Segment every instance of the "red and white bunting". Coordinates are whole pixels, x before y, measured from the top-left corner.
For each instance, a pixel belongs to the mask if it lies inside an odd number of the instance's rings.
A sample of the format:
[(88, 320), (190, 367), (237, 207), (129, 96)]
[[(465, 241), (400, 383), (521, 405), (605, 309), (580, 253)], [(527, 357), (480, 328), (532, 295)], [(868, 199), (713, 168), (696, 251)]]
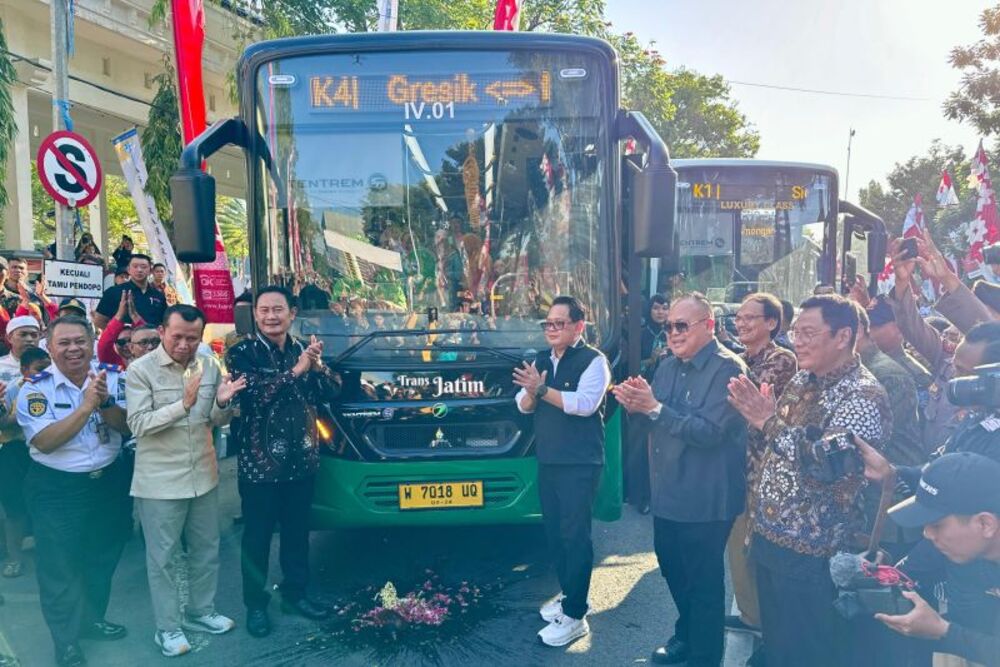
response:
[(942, 170), (941, 175), (941, 180), (937, 192), (936, 199), (939, 206), (944, 207), (956, 205), (959, 203), (951, 177), (946, 170)]

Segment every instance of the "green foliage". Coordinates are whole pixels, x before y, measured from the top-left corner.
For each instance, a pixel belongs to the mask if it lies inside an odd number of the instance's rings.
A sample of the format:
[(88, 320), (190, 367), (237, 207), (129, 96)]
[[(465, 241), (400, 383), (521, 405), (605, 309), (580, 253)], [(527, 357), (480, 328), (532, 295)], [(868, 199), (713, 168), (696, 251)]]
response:
[(43, 247), (52, 243), (55, 239), (55, 222), (54, 213), (55, 205), (53, 200), (43, 187), (39, 178), (36, 163), (31, 161), (31, 185), (34, 241), (37, 246)]
[(980, 16), (980, 24), (984, 37), (973, 45), (955, 47), (949, 58), (951, 65), (962, 72), (962, 79), (958, 91), (953, 91), (944, 104), (944, 113), (947, 118), (970, 123), (983, 135), (994, 135), (1000, 132), (1000, 4), (984, 10)]
[(228, 257), (235, 260), (245, 259), (249, 255), (248, 236), (247, 232), (248, 228), (246, 201), (240, 199), (223, 196), (218, 196), (216, 203), (216, 219)]
[[(14, 110), (11, 95), (11, 88), (16, 82), (16, 72), (9, 56), (3, 21), (0, 19), (0, 173), (6, 173), (6, 165), (14, 139), (18, 130), (14, 117)], [(0, 179), (0, 210), (8, 204), (9, 199), (6, 187), (5, 179)]]
[(129, 235), (133, 240), (137, 248), (148, 249), (147, 241), (139, 221), (137, 212), (124, 178), (106, 174), (104, 185), (108, 219), (108, 237), (105, 242), (110, 253), (117, 246), (123, 235)]
[(171, 238), (173, 228), (169, 189), (169, 178), (176, 171), (183, 146), (180, 125), (178, 99), (175, 86), (174, 70), (165, 58), (163, 71), (154, 78), (154, 82), (157, 87), (155, 95), (151, 103), (147, 126), (141, 133), (141, 144), (146, 165), (149, 176), (146, 188), (147, 192), (154, 198), (159, 216), (168, 234)]

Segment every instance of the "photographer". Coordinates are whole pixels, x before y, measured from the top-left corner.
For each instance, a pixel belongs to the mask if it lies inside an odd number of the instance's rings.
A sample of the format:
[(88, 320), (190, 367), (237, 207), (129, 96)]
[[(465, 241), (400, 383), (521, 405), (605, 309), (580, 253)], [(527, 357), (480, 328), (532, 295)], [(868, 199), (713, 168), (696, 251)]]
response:
[(927, 539), (954, 564), (982, 565), (988, 576), (982, 577), (977, 591), (983, 615), (978, 618), (978, 628), (950, 618), (946, 619), (937, 612), (916, 592), (902, 592), (915, 606), (909, 613), (898, 615), (876, 614), (875, 618), (903, 636), (936, 641), (935, 650), (991, 666), (1000, 665), (1000, 600), (996, 595), (1000, 582), (1000, 464), (981, 455), (965, 452), (943, 455), (925, 468), (917, 485), (915, 495), (890, 509), (889, 514), (897, 524), (906, 527), (922, 526)]

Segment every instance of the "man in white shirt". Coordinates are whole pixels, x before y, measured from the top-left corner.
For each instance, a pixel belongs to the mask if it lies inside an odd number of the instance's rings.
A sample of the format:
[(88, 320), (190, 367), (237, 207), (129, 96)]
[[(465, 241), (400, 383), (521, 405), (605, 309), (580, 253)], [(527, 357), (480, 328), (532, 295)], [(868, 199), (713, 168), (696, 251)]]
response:
[(77, 641), (81, 638), (113, 640), (125, 637), (125, 627), (105, 621), (112, 579), (128, 532), (122, 528), (129, 522), (125, 469), (119, 459), (122, 435), (127, 429), (123, 396), (108, 387), (117, 388), (120, 368), (93, 366), (93, 332), (87, 320), (73, 316), (55, 319), (48, 329), (48, 340), (53, 366), (27, 380), (17, 397), (17, 419), (28, 443), (32, 460), (25, 481), (25, 495), (35, 532), (38, 582), (42, 611), (55, 644), (57, 664), (66, 667), (87, 664)]
[(12, 318), (7, 324), (6, 333), (8, 344), (10, 348), (10, 353), (0, 357), (0, 380), (8, 385), (21, 378), (20, 357), (23, 352), (30, 347), (35, 347), (39, 346), (40, 329), (38, 321), (32, 316), (25, 315)]
[(540, 352), (535, 361), (514, 370), (514, 383), (522, 388), (515, 397), (519, 411), (534, 414), (535, 446), (538, 463), (538, 485), (543, 518), (562, 593), (541, 608), (540, 615), (549, 624), (538, 633), (540, 641), (550, 646), (563, 646), (588, 633), (589, 627), (585, 618), (588, 610), (587, 598), (593, 564), (593, 550), (591, 538), (591, 512), (604, 464), (604, 434), (603, 409), (611, 375), (607, 360), (600, 351), (583, 343), (585, 312), (579, 301), (571, 296), (559, 296), (554, 299), (542, 327), (551, 349)]

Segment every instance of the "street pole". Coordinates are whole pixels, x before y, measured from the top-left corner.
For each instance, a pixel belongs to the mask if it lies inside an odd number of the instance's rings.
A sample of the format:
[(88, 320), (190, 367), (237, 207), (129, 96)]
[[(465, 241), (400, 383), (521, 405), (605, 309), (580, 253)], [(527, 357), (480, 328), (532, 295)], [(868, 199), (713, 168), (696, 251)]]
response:
[[(69, 129), (64, 121), (64, 117), (62, 103), (68, 103), (69, 93), (67, 41), (67, 33), (69, 13), (67, 4), (68, 0), (50, 0), (52, 26), (51, 31), (53, 90), (53, 131)], [(72, 260), (74, 256), (73, 225), (73, 210), (55, 201), (56, 245), (56, 257), (62, 260)]]
[(853, 137), (854, 137), (856, 132), (852, 127), (849, 131), (849, 138), (847, 148), (847, 163), (845, 176), (844, 195), (845, 199), (850, 200), (849, 182), (850, 172), (851, 149)]

